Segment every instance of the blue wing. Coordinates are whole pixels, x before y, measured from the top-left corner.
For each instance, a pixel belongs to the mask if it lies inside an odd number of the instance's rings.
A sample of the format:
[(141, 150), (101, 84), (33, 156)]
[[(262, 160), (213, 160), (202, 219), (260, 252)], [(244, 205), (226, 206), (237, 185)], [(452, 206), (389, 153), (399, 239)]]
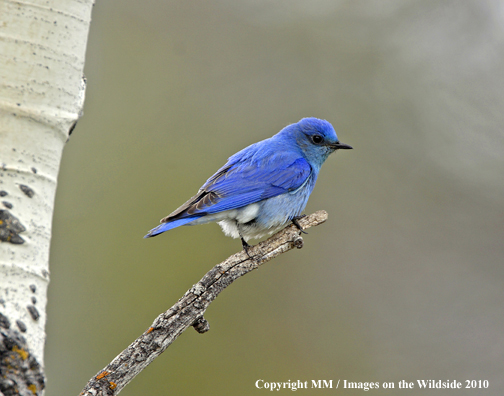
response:
[(312, 169), (308, 162), (297, 153), (283, 152), (266, 155), (238, 156), (241, 152), (234, 156), (205, 183), (197, 194), (163, 220), (179, 219), (185, 217), (210, 214), (241, 207), (288, 192), (294, 191), (303, 185), (312, 173)]
[(295, 191), (305, 183), (312, 173), (312, 169), (308, 162), (297, 152), (283, 151), (279, 148), (275, 149), (271, 147), (265, 149), (264, 145), (255, 144), (230, 157), (227, 163), (212, 176), (207, 181), (201, 188), (198, 193), (169, 215), (161, 220), (162, 224), (149, 232), (146, 237), (153, 236), (168, 230), (188, 223), (203, 216), (241, 207), (282, 194)]
[(304, 158), (280, 158), (268, 164), (256, 163), (239, 163), (229, 168), (215, 178), (211, 178), (200, 190), (205, 196), (187, 210), (192, 214), (210, 214), (241, 207), (288, 192), (295, 191), (305, 182), (311, 173), (311, 167)]

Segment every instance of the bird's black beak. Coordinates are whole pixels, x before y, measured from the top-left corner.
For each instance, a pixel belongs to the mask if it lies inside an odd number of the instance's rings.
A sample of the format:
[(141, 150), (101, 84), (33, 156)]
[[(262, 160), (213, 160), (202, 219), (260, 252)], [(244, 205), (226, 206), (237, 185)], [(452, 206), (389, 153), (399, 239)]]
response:
[(338, 142), (337, 143), (330, 145), (330, 147), (336, 150), (337, 149), (353, 149), (353, 147), (349, 145)]

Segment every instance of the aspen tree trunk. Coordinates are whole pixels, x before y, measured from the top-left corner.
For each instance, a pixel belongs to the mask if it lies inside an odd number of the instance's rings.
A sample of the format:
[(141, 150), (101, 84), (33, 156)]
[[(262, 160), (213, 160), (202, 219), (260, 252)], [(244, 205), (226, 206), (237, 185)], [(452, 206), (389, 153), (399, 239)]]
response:
[(43, 355), (45, 336), (47, 290), (49, 279), (49, 251), (54, 200), (62, 151), (70, 133), (82, 112), (86, 82), (83, 76), (84, 59), (93, 0), (32, 0), (28, 2), (0, 0), (0, 394), (41, 395), (45, 386)]

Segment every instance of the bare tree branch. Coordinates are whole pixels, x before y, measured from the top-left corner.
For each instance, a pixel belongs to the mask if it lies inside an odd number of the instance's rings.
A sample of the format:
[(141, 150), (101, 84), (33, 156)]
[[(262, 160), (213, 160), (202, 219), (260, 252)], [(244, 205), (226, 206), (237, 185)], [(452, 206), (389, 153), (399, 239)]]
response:
[[(292, 224), (266, 240), (249, 249), (248, 256), (246, 252), (242, 251), (231, 256), (227, 259), (214, 267), (175, 304), (168, 310), (157, 317), (151, 326), (126, 349), (122, 352), (108, 365), (90, 380), (81, 393), (81, 396), (89, 396), (116, 395), (138, 374), (158, 356), (184, 331), (192, 325), (198, 332), (203, 333), (209, 330), (209, 325), (203, 316), (210, 303), (228, 286), (237, 279), (277, 256), (294, 248), (303, 248), (303, 240), (300, 236), (300, 231)], [(318, 211), (299, 220), (301, 227), (305, 229), (321, 224), (327, 220), (328, 214), (324, 211)]]

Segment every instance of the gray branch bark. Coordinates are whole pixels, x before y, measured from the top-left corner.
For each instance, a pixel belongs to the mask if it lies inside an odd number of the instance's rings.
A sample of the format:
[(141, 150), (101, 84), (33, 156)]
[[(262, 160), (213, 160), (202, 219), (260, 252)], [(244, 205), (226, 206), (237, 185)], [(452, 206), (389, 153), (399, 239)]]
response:
[[(80, 396), (93, 396), (116, 395), (138, 374), (171, 345), (173, 341), (189, 327), (193, 326), (200, 334), (209, 330), (209, 325), (203, 316), (210, 303), (228, 286), (237, 279), (277, 256), (294, 248), (303, 248), (303, 241), (299, 230), (292, 224), (266, 240), (249, 249), (249, 255), (243, 251), (235, 254), (213, 268), (181, 298), (178, 302), (165, 312), (159, 315), (148, 329), (122, 352), (109, 364), (90, 380), (81, 393)], [(301, 227), (305, 229), (321, 224), (327, 220), (328, 214), (324, 211), (318, 211), (299, 220)]]

